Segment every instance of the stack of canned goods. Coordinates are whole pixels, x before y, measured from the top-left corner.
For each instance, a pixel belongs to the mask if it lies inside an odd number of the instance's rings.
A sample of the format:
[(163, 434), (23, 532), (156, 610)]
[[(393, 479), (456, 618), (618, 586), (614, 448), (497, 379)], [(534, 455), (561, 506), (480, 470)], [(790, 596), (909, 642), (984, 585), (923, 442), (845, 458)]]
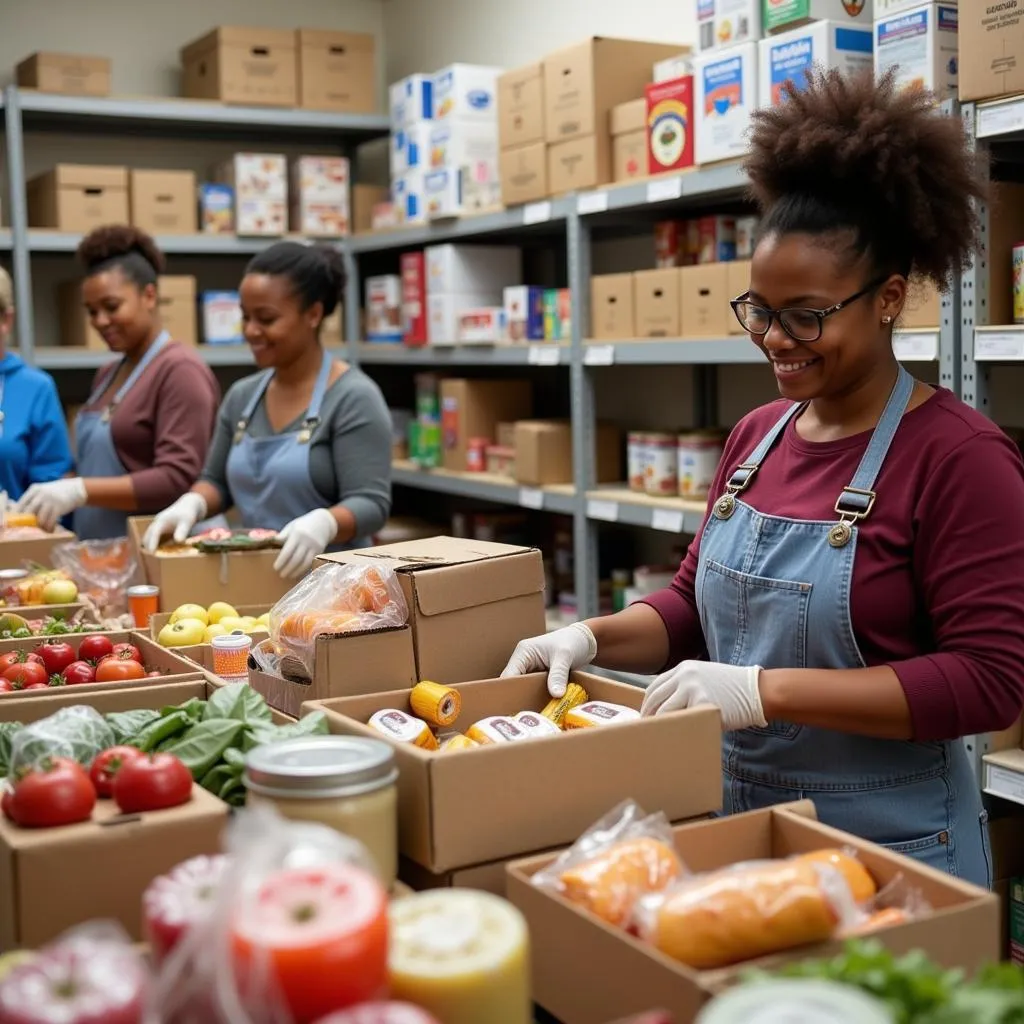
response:
[(723, 450), (724, 432), (710, 428), (680, 434), (656, 432), (632, 432), (628, 433), (627, 454), (629, 485), (631, 490), (653, 496), (677, 496), (697, 500), (707, 499)]

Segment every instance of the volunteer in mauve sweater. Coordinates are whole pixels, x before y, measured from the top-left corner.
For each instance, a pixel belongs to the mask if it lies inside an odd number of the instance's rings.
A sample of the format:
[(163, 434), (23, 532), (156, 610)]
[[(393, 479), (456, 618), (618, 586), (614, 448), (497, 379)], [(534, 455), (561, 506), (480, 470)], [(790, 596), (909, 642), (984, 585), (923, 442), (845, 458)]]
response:
[(97, 372), (90, 396), (75, 420), (75, 476), (31, 486), (19, 503), (19, 510), (35, 513), (42, 527), (51, 529), (61, 517), (73, 512), (73, 528), (81, 539), (107, 539), (126, 535), (128, 514), (153, 514), (188, 490), (200, 473), (212, 436), (220, 394), (215, 378), (194, 350), (178, 344), (161, 327), (157, 310), (157, 286), (164, 259), (152, 239), (132, 227), (116, 226), (95, 230), (80, 244), (79, 257), (84, 265), (83, 299), (93, 325), (119, 359)]
[(672, 586), (619, 613), (520, 643), (506, 672), (548, 669), (551, 692), (562, 691), (568, 672), (593, 661), (608, 668), (657, 673), (641, 705), (644, 716), (711, 704), (722, 713), (723, 808), (728, 814), (810, 797), (822, 821), (984, 886), (992, 881), (986, 817), (962, 736), (1009, 727), (1024, 706), (1024, 470), (1018, 451), (994, 425), (945, 390), (916, 382), (894, 357), (891, 337), (914, 277), (943, 285), (977, 246), (977, 222), (970, 202), (985, 192), (957, 121), (937, 113), (926, 94), (895, 91), (891, 75), (876, 85), (869, 74), (851, 80), (829, 71), (778, 107), (755, 114), (747, 171), (764, 217), (746, 292), (732, 301), (735, 316), (770, 363), (783, 399), (753, 411), (731, 432), (712, 491), (709, 512)]

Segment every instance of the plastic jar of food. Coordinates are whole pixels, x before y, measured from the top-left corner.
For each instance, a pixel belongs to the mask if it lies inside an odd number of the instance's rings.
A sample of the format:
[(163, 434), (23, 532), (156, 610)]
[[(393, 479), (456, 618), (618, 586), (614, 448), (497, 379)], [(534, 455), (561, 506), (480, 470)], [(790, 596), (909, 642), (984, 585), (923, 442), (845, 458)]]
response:
[(724, 444), (721, 434), (714, 431), (697, 431), (678, 435), (678, 492), (682, 497), (692, 499), (706, 499), (711, 488), (718, 465), (722, 457)]
[(647, 434), (642, 432), (629, 432), (627, 439), (627, 467), (629, 488), (633, 491), (641, 492), (645, 491), (645, 472), (647, 456)]
[(487, 449), (491, 443), (488, 438), (475, 437), (468, 440), (467, 455), (467, 470), (474, 472), (484, 472), (487, 468)]
[(677, 448), (678, 444), (676, 436), (672, 434), (653, 433), (647, 435), (647, 459), (645, 469), (645, 490), (647, 494), (657, 496), (676, 495), (678, 490)]
[(371, 738), (340, 736), (312, 736), (259, 746), (247, 753), (244, 777), (249, 805), (270, 804), (285, 818), (321, 823), (364, 844), (383, 884), (390, 889), (397, 877), (398, 850), (397, 831), (397, 769), (391, 745)]
[(225, 678), (240, 677), (248, 677), (248, 660), (252, 644), (252, 636), (236, 630), (230, 633), (214, 636), (211, 641), (213, 668), (214, 674)]

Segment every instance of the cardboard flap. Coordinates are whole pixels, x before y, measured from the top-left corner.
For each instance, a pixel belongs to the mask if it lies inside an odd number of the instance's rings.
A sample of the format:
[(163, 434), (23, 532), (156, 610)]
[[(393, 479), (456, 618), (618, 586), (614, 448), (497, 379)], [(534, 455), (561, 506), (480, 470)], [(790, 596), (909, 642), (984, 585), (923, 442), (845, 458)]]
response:
[(437, 615), (470, 607), (478, 607), (506, 599), (542, 593), (545, 588), (543, 561), (538, 551), (525, 551), (521, 554), (488, 560), (486, 572), (479, 564), (472, 563), (446, 567), (442, 570), (422, 570), (413, 575), (413, 591), (418, 610), (425, 616)]

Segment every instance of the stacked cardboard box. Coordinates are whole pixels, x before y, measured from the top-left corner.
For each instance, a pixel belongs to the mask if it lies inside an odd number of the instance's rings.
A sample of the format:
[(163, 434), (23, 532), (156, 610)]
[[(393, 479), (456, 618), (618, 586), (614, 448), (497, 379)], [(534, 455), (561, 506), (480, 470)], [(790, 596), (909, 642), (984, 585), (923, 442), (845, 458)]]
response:
[(541, 200), (549, 194), (548, 189), (545, 137), (543, 64), (537, 63), (507, 72), (499, 78), (498, 87), (501, 198), (504, 205), (509, 206)]
[(958, 11), (956, 1), (914, 0), (900, 9), (883, 12), (876, 9), (874, 28), (874, 64), (876, 77), (880, 77), (892, 69), (896, 70), (896, 81), (901, 88), (924, 89), (933, 92), (939, 100), (956, 99), (958, 80)]
[(431, 75), (414, 74), (391, 85), (389, 92), (390, 121), (391, 127), (390, 154), (391, 193), (398, 222), (413, 224), (427, 222), (424, 195), (425, 178), (430, 165), (429, 148), (434, 108), (433, 99), (433, 79)]
[[(959, 35), (960, 49), (959, 72), (959, 97), (962, 102), (1024, 94), (1024, 24), (1019, 3), (993, 4), (966, 2), (959, 9)], [(888, 0), (890, 6), (895, 0)]]
[(291, 205), (291, 229), (306, 237), (340, 237), (350, 234), (349, 173), (348, 158), (335, 156), (299, 156), (292, 164)]

